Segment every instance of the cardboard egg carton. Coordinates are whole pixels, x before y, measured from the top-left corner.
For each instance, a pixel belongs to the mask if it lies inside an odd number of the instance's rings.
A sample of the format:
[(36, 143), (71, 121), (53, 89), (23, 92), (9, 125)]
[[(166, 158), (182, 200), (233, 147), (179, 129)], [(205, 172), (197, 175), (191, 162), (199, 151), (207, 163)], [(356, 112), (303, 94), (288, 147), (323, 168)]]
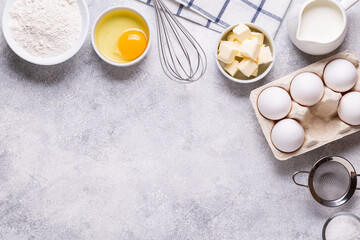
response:
[(300, 149), (291, 153), (285, 153), (278, 150), (273, 144), (271, 138), (271, 132), (273, 127), (278, 121), (269, 120), (263, 117), (260, 113), (257, 106), (257, 101), (258, 97), (263, 90), (269, 87), (281, 87), (290, 93), (290, 86), (292, 79), (302, 72), (311, 72), (317, 74), (323, 79), (323, 73), (325, 68), (328, 63), (335, 59), (345, 59), (353, 63), (357, 69), (358, 75), (358, 80), (355, 86), (351, 91), (360, 91), (360, 77), (359, 59), (355, 54), (349, 51), (345, 51), (310, 65), (252, 91), (250, 95), (250, 99), (260, 125), (267, 141), (275, 157), (279, 160), (283, 161), (318, 148), (327, 144), (359, 131), (360, 126), (351, 126), (340, 120), (337, 114), (337, 109), (339, 101), (345, 93), (338, 93), (331, 90), (325, 86), (325, 92), (323, 97), (319, 103), (311, 107), (305, 107), (300, 105), (293, 101), (291, 110), (289, 114), (286, 118), (292, 118), (300, 122), (305, 131), (305, 139), (304, 143)]

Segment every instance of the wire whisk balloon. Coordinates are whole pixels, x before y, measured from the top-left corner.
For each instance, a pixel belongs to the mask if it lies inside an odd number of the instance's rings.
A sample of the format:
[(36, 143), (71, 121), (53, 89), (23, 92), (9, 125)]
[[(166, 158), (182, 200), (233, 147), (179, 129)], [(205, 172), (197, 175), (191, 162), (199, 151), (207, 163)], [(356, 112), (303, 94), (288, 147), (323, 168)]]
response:
[(158, 49), (162, 68), (167, 76), (174, 81), (182, 83), (190, 83), (199, 80), (205, 73), (207, 66), (207, 60), (205, 52), (196, 40), (185, 28), (171, 12), (162, 0), (153, 0), (156, 13), (158, 41)]

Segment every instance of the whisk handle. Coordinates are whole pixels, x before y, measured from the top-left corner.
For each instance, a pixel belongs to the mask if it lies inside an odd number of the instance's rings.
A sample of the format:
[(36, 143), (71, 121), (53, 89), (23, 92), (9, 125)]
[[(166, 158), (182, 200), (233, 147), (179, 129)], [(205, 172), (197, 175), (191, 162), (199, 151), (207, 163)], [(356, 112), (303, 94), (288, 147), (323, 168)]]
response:
[(296, 176), (299, 174), (310, 174), (310, 172), (306, 171), (298, 171), (294, 173), (292, 177), (293, 182), (297, 185), (299, 186), (308, 188), (308, 185), (301, 184), (296, 181)]

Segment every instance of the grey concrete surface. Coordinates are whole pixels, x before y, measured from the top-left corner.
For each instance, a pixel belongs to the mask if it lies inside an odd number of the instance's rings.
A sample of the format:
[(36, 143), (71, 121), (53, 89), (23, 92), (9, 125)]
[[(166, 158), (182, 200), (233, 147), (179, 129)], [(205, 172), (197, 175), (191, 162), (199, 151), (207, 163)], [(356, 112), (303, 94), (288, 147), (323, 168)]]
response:
[[(291, 180), (292, 172), (308, 168), (319, 158), (326, 155), (340, 155), (349, 159), (360, 170), (360, 134), (356, 134), (286, 162), (275, 160), (257, 122), (248, 97), (251, 90), (320, 59), (302, 53), (291, 44), (284, 23), (275, 39), (278, 54), (274, 68), (269, 76), (261, 82), (249, 85), (234, 84), (225, 79), (216, 68), (213, 56), (219, 34), (187, 22), (183, 22), (200, 41), (208, 54), (209, 69), (202, 81), (185, 86), (174, 83), (166, 78), (160, 68), (155, 40), (147, 58), (138, 65), (127, 69), (112, 67), (101, 61), (92, 49), (89, 37), (79, 53), (66, 63), (51, 67), (42, 67), (29, 64), (15, 55), (0, 35), (0, 239), (110, 239), (320, 239), (323, 222), (333, 214), (342, 211), (349, 211), (359, 214), (360, 192), (347, 205), (336, 209), (325, 208), (314, 201), (307, 190), (294, 185)], [(113, 5), (124, 5), (138, 8), (149, 20), (154, 31), (155, 25), (153, 9), (134, 0), (88, 0), (92, 20), (104, 9)], [(360, 9), (359, 4), (349, 11), (349, 32), (345, 42), (337, 52), (348, 49), (359, 54), (360, 24), (358, 13)], [(298, 1), (294, 1), (290, 10), (296, 10)], [(0, 0), (0, 10), (4, 5), (6, 0)]]

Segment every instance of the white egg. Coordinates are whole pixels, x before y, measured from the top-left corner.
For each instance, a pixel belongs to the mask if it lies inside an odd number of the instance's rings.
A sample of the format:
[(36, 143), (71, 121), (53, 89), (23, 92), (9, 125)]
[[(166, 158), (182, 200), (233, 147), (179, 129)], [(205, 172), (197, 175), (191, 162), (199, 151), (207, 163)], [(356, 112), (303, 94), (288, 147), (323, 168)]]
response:
[(274, 145), (280, 151), (288, 153), (293, 152), (299, 149), (303, 144), (305, 137), (305, 132), (303, 127), (296, 121), (292, 119), (286, 119), (279, 121), (273, 128), (271, 134), (271, 138)]
[(287, 91), (279, 87), (270, 87), (261, 92), (261, 93), (258, 98), (258, 108), (260, 112), (264, 117), (269, 119), (272, 120), (279, 120), (287, 116), (289, 113), (291, 109), (292, 103), (291, 98)]
[(305, 72), (298, 75), (293, 79), (291, 84), (290, 91), (292, 97), (295, 101), (301, 105), (308, 106), (312, 106), (316, 104), (320, 101), (323, 96), (324, 92), (324, 86), (323, 82), (319, 76), (313, 73), (307, 72)]
[(349, 90), (355, 86), (357, 79), (357, 72), (355, 66), (350, 62), (346, 60), (342, 59), (336, 59), (329, 63), (326, 67), (324, 73), (324, 80), (326, 85), (331, 89), (338, 92), (345, 92)]
[(350, 92), (343, 96), (339, 103), (338, 112), (339, 117), (345, 122), (351, 125), (360, 125), (360, 92)]

